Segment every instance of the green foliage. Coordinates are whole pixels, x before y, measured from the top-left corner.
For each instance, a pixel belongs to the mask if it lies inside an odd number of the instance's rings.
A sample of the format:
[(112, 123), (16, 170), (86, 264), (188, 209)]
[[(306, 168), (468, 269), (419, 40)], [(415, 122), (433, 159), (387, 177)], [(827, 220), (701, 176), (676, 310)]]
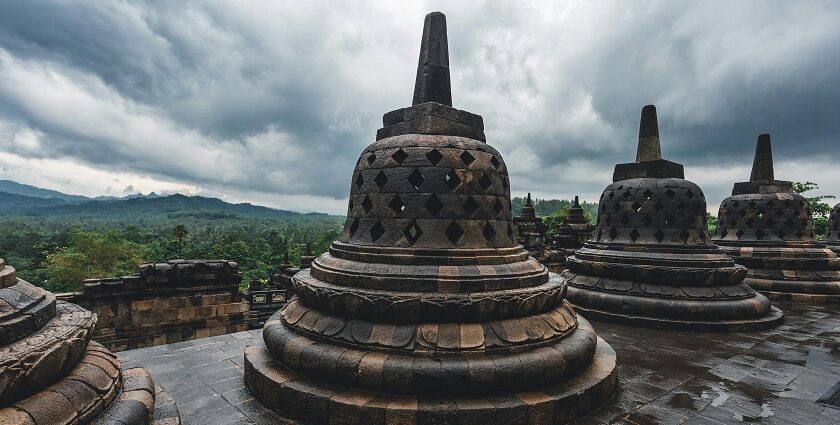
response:
[(706, 214), (708, 231), (710, 235), (714, 235), (716, 231), (717, 223), (717, 217), (707, 212)]
[(42, 285), (47, 281), (47, 288), (57, 292), (80, 290), (83, 279), (119, 276), (136, 272), (140, 263), (150, 261), (163, 261), (176, 258), (195, 259), (229, 259), (239, 263), (245, 288), (252, 279), (267, 280), (281, 262), (287, 249), (291, 262), (296, 263), (304, 252), (306, 242), (313, 242), (313, 251), (316, 255), (326, 251), (333, 240), (337, 239), (343, 223), (343, 217), (320, 215), (301, 215), (285, 217), (250, 217), (239, 215), (234, 218), (219, 218), (215, 215), (187, 218), (182, 214), (176, 214), (177, 218), (169, 218), (167, 214), (149, 214), (135, 211), (112, 217), (82, 217), (13, 215), (0, 215), (0, 256), (18, 270), (18, 275), (34, 284)]
[[(571, 200), (543, 199), (532, 198), (532, 203), (534, 207), (536, 214), (541, 217), (546, 217), (554, 214), (564, 207), (570, 208), (572, 204)], [(527, 198), (515, 197), (511, 201), (511, 209), (514, 216), (520, 215)], [(597, 213), (598, 204), (582, 201), (580, 204), (584, 211), (588, 213), (587, 218), (596, 217)]]
[[(569, 217), (571, 208), (571, 204), (562, 207), (553, 213), (543, 218), (543, 222), (547, 225), (546, 236), (552, 238), (557, 235), (558, 231), (560, 225), (564, 224)], [(594, 218), (591, 212), (587, 209), (583, 209), (584, 216), (587, 220), (589, 222), (594, 224)]]
[[(832, 206), (823, 201), (826, 199), (834, 199), (836, 196), (828, 195), (807, 197), (806, 198), (811, 207), (815, 235), (821, 240), (825, 235)], [(794, 192), (801, 194), (820, 188), (815, 182), (807, 182), (794, 182)]]
[(67, 246), (60, 247), (54, 252), (47, 254), (45, 264), (47, 279), (46, 288), (51, 291), (60, 292), (78, 289), (84, 279), (100, 277), (117, 276), (128, 274), (136, 270), (138, 264), (148, 261), (150, 254), (148, 247), (125, 239), (116, 231), (108, 231), (104, 233), (89, 232), (72, 229), (69, 233), (69, 238)]

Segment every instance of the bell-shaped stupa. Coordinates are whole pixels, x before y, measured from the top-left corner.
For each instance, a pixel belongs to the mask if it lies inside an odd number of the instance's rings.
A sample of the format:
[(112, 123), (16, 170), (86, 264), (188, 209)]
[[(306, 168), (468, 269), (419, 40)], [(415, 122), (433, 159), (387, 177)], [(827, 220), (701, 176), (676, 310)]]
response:
[(840, 203), (839, 203), (833, 207), (830, 214), (825, 236), (824, 237), (824, 242), (829, 249), (840, 255)]
[(611, 395), (616, 385), (615, 353), (565, 301), (566, 283), (527, 254), (514, 240), (507, 169), (499, 153), (484, 142), (482, 117), (451, 107), (445, 17), (439, 11), (426, 16), (413, 106), (388, 113), (375, 141), (362, 152), (352, 176), (348, 217), (339, 241), (293, 278), (297, 297), (266, 323), (263, 333), (264, 344), (245, 349), (245, 379), (254, 396), (265, 405), (306, 423), (381, 424), (399, 423), (428, 424), (473, 422), (491, 424), (530, 423), (539, 424), (564, 423), (595, 409)]
[(55, 295), (18, 278), (14, 269), (0, 259), (0, 425), (106, 424), (145, 425), (157, 420), (161, 423), (180, 424), (176, 405), (165, 392), (157, 391), (148, 371), (142, 368), (125, 365), (112, 353), (103, 346), (90, 340), (98, 316), (77, 305), (58, 300)]
[(613, 183), (606, 187), (600, 199), (597, 224), (593, 237), (566, 262), (568, 270), (561, 275), (569, 282), (568, 298), (582, 315), (590, 319), (657, 328), (704, 332), (743, 331), (769, 328), (782, 322), (783, 313), (771, 306), (769, 300), (742, 282), (747, 272), (745, 268), (737, 265), (710, 240), (707, 227), (706, 202), (702, 190), (695, 184), (684, 179), (682, 165), (662, 159), (655, 106), (647, 105), (642, 110), (637, 162), (617, 165), (614, 172)]
[(801, 194), (795, 193), (792, 182), (775, 180), (770, 137), (767, 133), (759, 136), (750, 181), (735, 183), (731, 196), (725, 199), (720, 205), (717, 227), (713, 240), (738, 263), (747, 267), (749, 271), (745, 280), (750, 286), (774, 299), (822, 302), (840, 302), (840, 257), (815, 238), (810, 204)]

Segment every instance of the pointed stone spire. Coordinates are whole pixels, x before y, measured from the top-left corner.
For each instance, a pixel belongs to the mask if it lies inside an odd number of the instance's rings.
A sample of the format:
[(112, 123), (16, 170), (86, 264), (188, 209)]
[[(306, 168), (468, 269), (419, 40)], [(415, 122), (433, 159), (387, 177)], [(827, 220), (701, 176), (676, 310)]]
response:
[(579, 196), (576, 195), (574, 199), (573, 209), (574, 208), (580, 208), (579, 200)]
[(435, 102), (452, 107), (451, 89), (448, 56), (448, 46), (445, 14), (438, 12), (433, 12), (426, 15), (425, 19), (413, 100), (413, 105), (429, 102)]
[(774, 173), (770, 134), (760, 134), (758, 137), (756, 149), (753, 166), (750, 178), (750, 182), (761, 181), (767, 181), (774, 180)]
[(526, 202), (522, 210), (521, 217), (526, 218), (536, 218), (536, 214), (531, 200), (531, 196), (530, 191), (527, 196)]
[(647, 105), (643, 107), (641, 114), (639, 136), (636, 162), (638, 163), (662, 159), (657, 116), (655, 105)]
[(305, 255), (308, 256), (313, 256), (312, 249), (312, 244), (311, 242), (307, 242), (306, 245), (306, 250)]

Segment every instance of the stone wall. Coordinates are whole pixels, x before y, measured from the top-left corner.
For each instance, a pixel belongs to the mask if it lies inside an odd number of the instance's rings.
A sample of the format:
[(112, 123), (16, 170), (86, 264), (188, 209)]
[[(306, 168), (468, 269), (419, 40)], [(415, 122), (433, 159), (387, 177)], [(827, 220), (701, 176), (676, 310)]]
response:
[(114, 351), (159, 345), (247, 330), (243, 313), (249, 309), (239, 292), (240, 276), (236, 262), (219, 260), (172, 260), (168, 262), (141, 264), (137, 274), (115, 278), (85, 280), (83, 292), (57, 294), (58, 298), (78, 304), (98, 315), (99, 319), (92, 338)]

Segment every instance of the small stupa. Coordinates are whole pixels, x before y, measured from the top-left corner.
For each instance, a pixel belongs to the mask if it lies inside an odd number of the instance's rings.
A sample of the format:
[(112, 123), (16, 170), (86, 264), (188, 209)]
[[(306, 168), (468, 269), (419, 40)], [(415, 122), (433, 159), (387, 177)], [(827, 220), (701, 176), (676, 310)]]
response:
[(541, 258), (544, 254), (546, 226), (543, 222), (543, 218), (537, 217), (531, 198), (530, 191), (527, 196), (526, 201), (522, 208), (521, 215), (513, 218), (515, 224), (517, 239), (534, 258)]
[(582, 315), (590, 319), (639, 326), (690, 331), (717, 332), (765, 329), (780, 324), (783, 318), (782, 312), (771, 305), (768, 299), (743, 282), (748, 270), (738, 265), (713, 243), (708, 234), (705, 196), (697, 185), (684, 179), (683, 165), (662, 159), (656, 109), (652, 104), (642, 108), (637, 157), (636, 162), (616, 165), (612, 184), (606, 187), (600, 199), (597, 224), (593, 237), (567, 261), (567, 271), (561, 275), (569, 282), (568, 298)]
[(839, 203), (833, 207), (830, 214), (825, 236), (824, 241), (827, 247), (839, 255), (840, 255), (840, 203)]
[(451, 107), (445, 16), (436, 11), (425, 18), (413, 106), (385, 114), (376, 142), (362, 152), (352, 176), (347, 222), (338, 241), (294, 277), (296, 296), (263, 327), (263, 343), (245, 349), (245, 381), (257, 400), (287, 416), (309, 424), (443, 424), (462, 423), (509, 424), (520, 423), (545, 424), (566, 423), (593, 410), (611, 396), (617, 383), (614, 351), (564, 299), (566, 283), (531, 257), (514, 239), (507, 169), (501, 155), (484, 141), (482, 117)]
[(770, 135), (761, 133), (758, 138), (750, 181), (735, 183), (730, 197), (724, 199), (720, 206), (716, 231), (713, 240), (738, 263), (747, 267), (749, 271), (745, 280), (750, 286), (774, 299), (793, 300), (813, 302), (840, 302), (840, 257), (815, 238), (810, 204), (804, 196), (795, 192), (792, 182), (775, 180)]

